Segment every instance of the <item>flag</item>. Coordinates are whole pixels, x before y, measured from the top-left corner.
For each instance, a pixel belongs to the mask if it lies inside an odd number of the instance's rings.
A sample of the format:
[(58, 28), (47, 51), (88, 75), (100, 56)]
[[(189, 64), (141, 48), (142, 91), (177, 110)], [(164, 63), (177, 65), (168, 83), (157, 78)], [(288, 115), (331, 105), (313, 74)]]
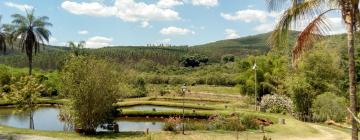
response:
[(257, 67), (256, 62), (252, 68), (254, 71)]

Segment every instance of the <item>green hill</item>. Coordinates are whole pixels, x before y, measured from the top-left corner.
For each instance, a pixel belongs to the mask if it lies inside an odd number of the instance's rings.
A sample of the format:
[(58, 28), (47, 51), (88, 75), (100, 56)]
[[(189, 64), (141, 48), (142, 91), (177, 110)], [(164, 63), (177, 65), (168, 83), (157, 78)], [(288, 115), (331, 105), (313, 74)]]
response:
[[(255, 55), (259, 54), (263, 54), (269, 51), (271, 49), (270, 48), (267, 42), (268, 42), (268, 37), (270, 36), (271, 32), (267, 33), (261, 34), (251, 36), (243, 37), (236, 39), (222, 40), (214, 42), (201, 45), (198, 45), (193, 47), (196, 52), (201, 52), (216, 59), (217, 58), (221, 58), (222, 55), (227, 54), (232, 54), (236, 56), (246, 56), (250, 54)], [(291, 32), (289, 37), (291, 45), (293, 45), (294, 40), (298, 33), (299, 32)]]
[[(236, 39), (224, 40), (214, 42), (206, 44), (188, 47), (186, 46), (173, 46), (169, 47), (165, 46), (158, 47), (136, 46), (122, 46), (108, 47), (97, 49), (85, 49), (85, 53), (112, 60), (119, 63), (135, 63), (144, 60), (152, 61), (162, 65), (171, 65), (177, 63), (182, 56), (189, 54), (202, 54), (208, 56), (211, 62), (219, 62), (222, 56), (228, 54), (232, 54), (236, 56), (243, 57), (249, 55), (263, 54), (270, 50), (270, 49), (267, 43), (267, 39), (271, 33), (266, 33), (257, 35), (249, 36)], [(58, 46), (44, 46), (38, 54), (34, 58), (34, 67), (45, 69), (55, 69), (60, 67), (70, 50), (70, 48)], [(27, 67), (27, 60), (25, 54), (18, 49), (8, 49), (10, 50), (7, 55), (0, 55), (0, 64), (4, 64), (19, 67)], [(289, 37), (292, 41), (297, 36), (297, 32), (292, 32)]]

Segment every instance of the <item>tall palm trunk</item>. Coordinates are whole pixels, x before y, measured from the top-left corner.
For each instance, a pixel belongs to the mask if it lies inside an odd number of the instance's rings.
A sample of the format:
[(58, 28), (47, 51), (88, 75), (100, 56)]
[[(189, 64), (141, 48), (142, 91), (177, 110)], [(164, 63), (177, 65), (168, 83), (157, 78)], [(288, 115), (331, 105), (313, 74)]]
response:
[[(355, 114), (357, 114), (357, 110), (356, 108), (357, 104), (356, 89), (355, 65), (354, 46), (354, 24), (353, 20), (351, 16), (346, 16), (346, 18), (347, 24), (346, 22), (347, 30), (347, 35), (348, 43), (347, 41), (348, 49), (348, 54), (349, 60), (348, 58), (349, 68), (349, 88), (350, 106), (350, 110)], [(352, 140), (358, 140), (358, 128), (357, 123), (354, 117), (352, 115), (351, 119), (352, 127)]]
[(32, 73), (32, 55), (29, 55), (28, 58), (29, 63), (28, 61), (29, 64), (29, 74), (31, 77)]

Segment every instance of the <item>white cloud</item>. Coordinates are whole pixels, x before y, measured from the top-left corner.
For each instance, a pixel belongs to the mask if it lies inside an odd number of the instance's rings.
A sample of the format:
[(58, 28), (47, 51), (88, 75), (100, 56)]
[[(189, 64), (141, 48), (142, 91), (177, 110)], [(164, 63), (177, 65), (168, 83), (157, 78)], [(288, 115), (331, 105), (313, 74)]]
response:
[(157, 5), (159, 4), (147, 4), (143, 2), (137, 2), (134, 0), (115, 0), (114, 4), (109, 6), (103, 4), (99, 2), (90, 2), (88, 3), (84, 2), (80, 2), (66, 1), (62, 3), (61, 7), (71, 13), (79, 15), (102, 16), (114, 16), (119, 18), (124, 21), (131, 22), (140, 22), (144, 24), (145, 22), (154, 21), (177, 20), (181, 19), (179, 13), (169, 8), (161, 7), (165, 4), (161, 4), (162, 6)]
[(254, 30), (259, 33), (263, 33), (271, 31), (274, 29), (275, 25), (274, 23), (265, 23), (261, 24), (255, 27)]
[(346, 32), (344, 23), (343, 22), (342, 18), (338, 17), (330, 17), (332, 18), (328, 18), (329, 22), (329, 23), (331, 30), (330, 34), (339, 34), (344, 33)]
[(213, 7), (218, 5), (218, 0), (192, 0), (192, 4), (196, 6), (202, 6)]
[(18, 9), (19, 10), (24, 11), (34, 9), (34, 7), (30, 5), (24, 4), (19, 4), (11, 2), (5, 2), (5, 5), (9, 7)]
[(111, 46), (112, 44), (113, 39), (111, 38), (99, 36), (97, 36), (89, 38), (86, 42), (86, 47), (89, 48), (98, 48), (102, 47)]
[(82, 15), (101, 16), (113, 16), (116, 12), (116, 8), (112, 7), (108, 7), (103, 5), (98, 2), (89, 2), (91, 3), (81, 2), (81, 3), (70, 1), (64, 1), (61, 5), (62, 8), (70, 12), (71, 13), (78, 15)]
[(225, 35), (226, 35), (225, 39), (232, 39), (239, 38), (240, 37), (237, 32), (236, 30), (230, 29), (225, 29)]
[(164, 8), (170, 8), (176, 6), (182, 5), (185, 3), (181, 0), (159, 0), (157, 4), (159, 7)]
[(77, 32), (79, 33), (77, 34), (84, 35), (85, 35), (89, 33), (87, 30), (82, 30)]
[(164, 28), (160, 30), (160, 33), (164, 35), (182, 35), (195, 34), (195, 32), (185, 28), (180, 28), (172, 26), (169, 27), (165, 28)]
[(115, 8), (116, 6), (117, 10), (116, 16), (125, 21), (135, 22), (140, 21), (162, 20), (179, 20), (180, 18), (178, 13), (172, 9), (162, 8), (154, 4), (148, 4), (141, 2), (136, 3), (134, 0), (117, 0), (115, 3)]
[(238, 21), (243, 21), (249, 23), (254, 21), (258, 21), (263, 23), (267, 22), (268, 18), (272, 17), (274, 18), (278, 16), (278, 13), (273, 13), (275, 12), (270, 13), (266, 11), (261, 10), (247, 9), (245, 10), (240, 10), (233, 14), (225, 13), (221, 13), (221, 15), (224, 19), (233, 21), (240, 20)]
[(143, 28), (146, 28), (150, 25), (149, 22), (145, 21), (144, 20), (141, 24), (142, 29)]

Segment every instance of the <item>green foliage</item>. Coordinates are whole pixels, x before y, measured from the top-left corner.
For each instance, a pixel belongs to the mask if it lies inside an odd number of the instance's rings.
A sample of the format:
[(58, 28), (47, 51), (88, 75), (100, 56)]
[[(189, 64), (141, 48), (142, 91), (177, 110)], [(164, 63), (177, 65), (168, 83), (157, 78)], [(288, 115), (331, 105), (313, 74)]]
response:
[(235, 62), (235, 56), (231, 54), (227, 54), (227, 55), (222, 56), (222, 62), (224, 63)]
[(336, 96), (335, 94), (327, 92), (321, 95), (317, 96), (313, 103), (312, 109), (313, 115), (314, 120), (318, 121), (322, 121), (331, 120), (338, 121), (340, 122), (344, 120), (347, 114), (346, 107), (346, 99), (342, 97)]
[(304, 54), (298, 65), (297, 69), (295, 69), (286, 81), (289, 93), (293, 101), (295, 108), (295, 112), (298, 117), (303, 120), (309, 120), (312, 114), (310, 108), (312, 107), (313, 101), (317, 96), (326, 92), (331, 92), (340, 95), (342, 94), (340, 89), (341, 82), (343, 79), (344, 74), (341, 68), (340, 59), (338, 52), (334, 49), (321, 47), (316, 47), (310, 52)]
[(21, 77), (20, 80), (11, 85), (11, 92), (7, 94), (5, 94), (5, 98), (9, 101), (15, 104), (16, 107), (22, 111), (33, 111), (37, 106), (37, 101), (40, 96), (40, 92), (42, 91), (44, 87), (43, 85), (39, 83), (39, 80), (34, 77), (30, 76), (24, 76), (26, 77)]
[(185, 67), (194, 67), (192, 68), (200, 66), (200, 64), (207, 64), (208, 60), (209, 60), (207, 56), (196, 54), (194, 55), (186, 55), (184, 56), (179, 60), (181, 64)]
[(11, 80), (11, 75), (8, 68), (3, 66), (1, 66), (0, 69), (0, 85), (3, 86), (10, 84)]
[(240, 72), (237, 77), (237, 81), (239, 85), (240, 89), (240, 93), (244, 95), (254, 95), (255, 77), (255, 72), (252, 68), (256, 60), (257, 70), (256, 68), (257, 93), (259, 97), (269, 94), (286, 94), (284, 79), (286, 78), (287, 74), (287, 58), (274, 55), (270, 53), (269, 55), (259, 56), (255, 57), (251, 56), (245, 59), (240, 60), (237, 65)]
[(67, 61), (63, 70), (61, 74), (62, 86), (62, 91), (64, 95), (70, 99), (70, 104), (68, 104), (69, 108), (73, 111), (70, 111), (71, 115), (74, 119), (75, 127), (81, 129), (87, 134), (93, 134), (96, 130), (97, 126), (103, 123), (107, 123), (112, 114), (113, 107), (112, 104), (116, 102), (116, 80), (116, 76), (112, 70), (112, 65), (108, 62), (104, 60), (100, 60), (92, 57), (84, 57), (80, 56), (78, 57), (72, 57)]
[(137, 78), (134, 84), (135, 91), (135, 95), (134, 93), (133, 97), (146, 97), (148, 94), (148, 92), (146, 88), (146, 84), (143, 78)]
[(310, 84), (309, 84), (306, 82), (304, 77), (293, 77), (291, 78), (293, 79), (289, 80), (288, 85), (289, 93), (291, 96), (292, 102), (293, 100), (295, 116), (302, 120), (308, 120), (311, 118), (311, 114), (310, 110), (312, 103), (312, 101), (315, 96)]
[(211, 120), (209, 126), (210, 124), (210, 129), (220, 130), (237, 131), (243, 131), (247, 129), (256, 129), (259, 127), (256, 123), (255, 121), (255, 117), (250, 115), (246, 115), (234, 114), (236, 115), (228, 116), (222, 115), (218, 115)]

